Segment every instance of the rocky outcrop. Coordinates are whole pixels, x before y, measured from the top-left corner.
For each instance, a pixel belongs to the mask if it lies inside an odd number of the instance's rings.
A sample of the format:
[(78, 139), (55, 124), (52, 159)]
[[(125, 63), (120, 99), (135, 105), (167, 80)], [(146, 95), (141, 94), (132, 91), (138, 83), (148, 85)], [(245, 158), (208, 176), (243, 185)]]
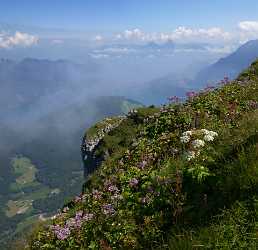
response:
[(85, 136), (84, 136), (81, 148), (82, 158), (84, 165), (84, 176), (86, 177), (94, 171), (97, 167), (101, 165), (101, 162), (107, 158), (109, 154), (107, 150), (105, 153), (101, 155), (96, 155), (96, 152), (101, 145), (101, 143), (104, 137), (114, 129), (118, 127), (125, 118), (126, 120), (126, 116), (119, 116), (115, 118), (107, 118), (100, 122), (99, 124), (95, 125), (95, 127), (99, 127), (93, 135), (89, 135), (87, 132)]

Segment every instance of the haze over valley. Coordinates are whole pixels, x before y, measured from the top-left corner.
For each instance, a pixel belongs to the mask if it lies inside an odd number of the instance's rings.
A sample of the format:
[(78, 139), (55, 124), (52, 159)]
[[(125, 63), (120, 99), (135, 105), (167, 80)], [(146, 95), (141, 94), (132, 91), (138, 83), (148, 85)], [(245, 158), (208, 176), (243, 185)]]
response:
[[(234, 80), (258, 58), (258, 6), (254, 1), (248, 0), (248, 4), (253, 4), (252, 10), (242, 6), (243, 10), (239, 11), (239, 3), (225, 3), (221, 0), (218, 6), (214, 4), (209, 5), (206, 1), (183, 1), (190, 5), (186, 8), (180, 3), (156, 3), (144, 0), (141, 4), (136, 0), (119, 3), (97, 0), (94, 4), (81, 1), (72, 4), (67, 1), (41, 1), (37, 7), (35, 1), (27, 0), (23, 4), (14, 0), (12, 4), (3, 3), (3, 13), (0, 18), (0, 244), (6, 249), (10, 249), (10, 242), (22, 236), (25, 231), (40, 221), (44, 222), (58, 212), (76, 196), (80, 195), (85, 179), (89, 177), (84, 165), (84, 160), (81, 153), (81, 145), (85, 137), (85, 130), (89, 128), (98, 129), (94, 124), (106, 118), (117, 116), (125, 120), (136, 113), (135, 109), (145, 108), (151, 115), (165, 105), (171, 105), (171, 97), (178, 98), (180, 103), (188, 99), (187, 94)], [(132, 135), (127, 131), (122, 131), (131, 139), (109, 138), (111, 143), (121, 146), (123, 151), (132, 141), (132, 145), (139, 137), (132, 139), (139, 127), (129, 122), (128, 128), (132, 129)], [(231, 19), (227, 18), (227, 9), (237, 12)], [(103, 160), (109, 157), (109, 152), (104, 152)], [(139, 112), (139, 121), (146, 117)], [(199, 13), (202, 6), (207, 12)], [(109, 150), (116, 152), (116, 147)]]

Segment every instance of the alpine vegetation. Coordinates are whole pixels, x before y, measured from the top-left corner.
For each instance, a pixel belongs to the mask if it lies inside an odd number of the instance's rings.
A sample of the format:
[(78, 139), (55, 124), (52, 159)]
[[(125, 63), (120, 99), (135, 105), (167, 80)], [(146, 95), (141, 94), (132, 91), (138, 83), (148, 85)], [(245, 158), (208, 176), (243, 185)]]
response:
[[(102, 158), (101, 163), (85, 182), (81, 195), (64, 205), (63, 209), (53, 219), (46, 222), (33, 232), (27, 243), (27, 249), (182, 249), (196, 249), (200, 246), (204, 249), (257, 249), (258, 245), (257, 229), (258, 217), (258, 112), (257, 108), (258, 96), (258, 61), (253, 64), (234, 81), (226, 81), (219, 86), (205, 89), (199, 92), (188, 93), (186, 102), (172, 101), (161, 109), (156, 107), (140, 108), (123, 118), (110, 118), (113, 125), (107, 127), (100, 123), (86, 131), (85, 138), (99, 138), (89, 140), (85, 147), (88, 151), (94, 147), (95, 156)], [(86, 169), (92, 167), (84, 160)]]

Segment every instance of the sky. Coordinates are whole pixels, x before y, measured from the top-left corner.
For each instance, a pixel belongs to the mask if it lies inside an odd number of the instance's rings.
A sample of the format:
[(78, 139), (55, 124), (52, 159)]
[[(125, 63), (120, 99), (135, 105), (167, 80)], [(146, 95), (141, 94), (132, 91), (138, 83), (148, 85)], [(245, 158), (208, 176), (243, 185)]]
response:
[(233, 29), (238, 22), (245, 20), (258, 20), (258, 1), (254, 0), (157, 0), (77, 0), (73, 1), (69, 0), (7, 0), (0, 0), (1, 5), (0, 14), (0, 21), (15, 24), (31, 25), (52, 28), (57, 28), (87, 30), (112, 30), (116, 31), (124, 29), (140, 28), (146, 31), (166, 31), (181, 26), (189, 26), (194, 28), (219, 26), (228, 29)]
[(96, 44), (126, 42), (165, 42), (171, 40), (178, 42), (186, 42), (220, 44), (227, 46), (234, 44), (241, 44), (249, 40), (258, 38), (258, 0), (73, 0), (0, 0), (0, 48), (8, 48), (20, 46), (26, 47), (33, 46), (41, 41), (46, 37), (51, 40), (51, 44), (62, 44), (65, 37), (66, 38), (84, 39)]

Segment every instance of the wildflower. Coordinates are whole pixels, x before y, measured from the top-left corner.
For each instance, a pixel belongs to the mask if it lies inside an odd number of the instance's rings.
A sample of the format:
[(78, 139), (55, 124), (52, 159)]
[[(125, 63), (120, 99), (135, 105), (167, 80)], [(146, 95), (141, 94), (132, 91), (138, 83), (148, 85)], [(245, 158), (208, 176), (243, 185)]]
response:
[(205, 143), (203, 140), (197, 139), (193, 141), (192, 140), (192, 144), (195, 149), (202, 147), (206, 144)]
[(112, 193), (116, 193), (120, 191), (119, 190), (115, 185), (111, 185), (108, 187), (108, 191)]
[(115, 214), (116, 211), (115, 210), (111, 204), (106, 204), (102, 206), (102, 210), (105, 215), (111, 215)]
[(83, 217), (83, 219), (82, 217), (83, 221), (89, 221), (93, 219), (94, 218), (94, 214), (90, 213), (86, 213)]
[(251, 99), (248, 103), (250, 107), (250, 108), (255, 109), (257, 109), (258, 107), (258, 103), (256, 101), (252, 100)]
[(188, 98), (192, 98), (196, 96), (196, 92), (192, 91), (190, 91), (186, 93), (186, 95)]
[(204, 141), (209, 141), (207, 142), (212, 141), (215, 139), (213, 138), (219, 135), (216, 133), (217, 132), (206, 130), (207, 129), (202, 129), (201, 132), (203, 132), (204, 136), (204, 138), (203, 136)]
[(189, 161), (195, 158), (196, 156), (196, 152), (194, 151), (186, 151), (185, 153), (185, 157), (187, 161)]
[(64, 226), (66, 227), (62, 227), (59, 225), (55, 225), (51, 227), (51, 228), (56, 236), (59, 240), (64, 240), (69, 237), (69, 236), (71, 232), (69, 228), (70, 227)]
[(132, 178), (129, 182), (129, 186), (132, 188), (137, 186), (139, 182), (138, 179), (134, 178)]
[(194, 133), (191, 131), (186, 131), (181, 135), (186, 136), (190, 136)]
[(98, 200), (102, 198), (102, 193), (97, 190), (93, 190), (92, 192), (93, 196), (94, 199)]
[(190, 141), (190, 137), (186, 135), (185, 135), (181, 137), (180, 138), (181, 143), (185, 143), (185, 144), (189, 142)]
[(214, 89), (216, 87), (207, 85), (204, 90), (206, 92), (208, 92)]
[(76, 226), (76, 219), (75, 218), (71, 218), (66, 221), (66, 226), (69, 226), (67, 227), (72, 228)]
[(64, 214), (65, 213), (69, 211), (69, 207), (64, 207), (63, 210)]
[(178, 96), (171, 96), (173, 97), (169, 97), (168, 99), (170, 102), (177, 103), (181, 100), (180, 99)]
[(144, 160), (138, 164), (139, 168), (144, 169), (147, 164), (147, 162), (148, 161)]
[(81, 211), (76, 212), (75, 219), (80, 219), (82, 217), (83, 213), (83, 211), (79, 210)]
[(209, 134), (209, 130), (205, 129), (201, 129), (200, 131), (205, 135)]
[(209, 142), (214, 140), (214, 137), (210, 135), (206, 135), (202, 138), (206, 141)]

